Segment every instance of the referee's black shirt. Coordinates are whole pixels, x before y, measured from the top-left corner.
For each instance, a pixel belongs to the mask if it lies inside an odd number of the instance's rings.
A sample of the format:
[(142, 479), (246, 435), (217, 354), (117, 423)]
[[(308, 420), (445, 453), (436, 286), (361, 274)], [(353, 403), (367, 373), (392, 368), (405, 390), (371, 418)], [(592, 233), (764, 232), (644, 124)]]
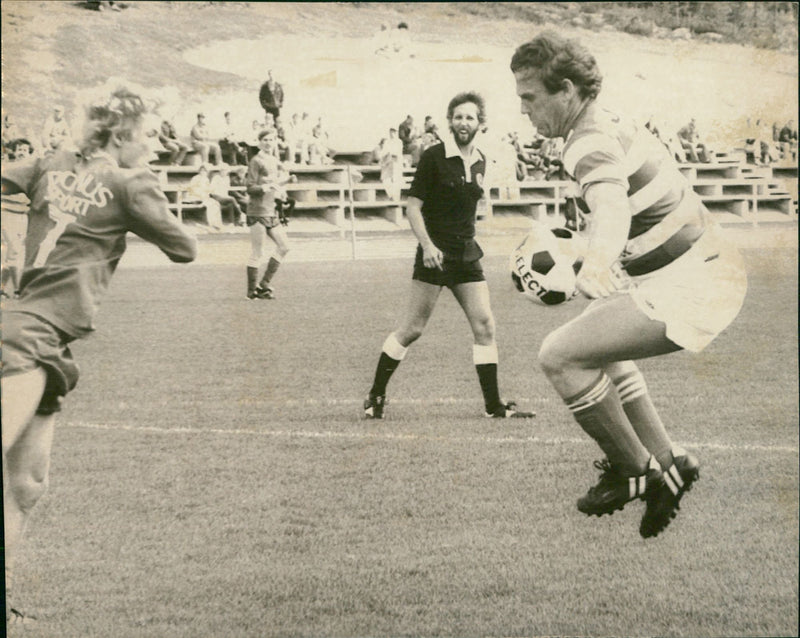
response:
[(458, 251), (464, 242), (475, 237), (476, 206), (483, 193), (482, 185), (486, 167), (485, 157), (477, 148), (473, 152), (470, 173), (471, 180), (467, 181), (464, 163), (453, 138), (426, 149), (421, 157), (409, 193), (423, 202), (421, 210), (427, 231), (434, 244), (443, 252)]

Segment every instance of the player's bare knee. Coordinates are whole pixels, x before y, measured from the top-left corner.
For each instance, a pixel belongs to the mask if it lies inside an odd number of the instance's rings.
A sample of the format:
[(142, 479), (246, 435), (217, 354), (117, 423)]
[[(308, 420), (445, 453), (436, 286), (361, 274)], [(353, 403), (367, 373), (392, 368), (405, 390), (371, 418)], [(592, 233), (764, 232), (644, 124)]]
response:
[(472, 328), (477, 343), (488, 343), (494, 340), (496, 328), (494, 318), (490, 315), (472, 321)]
[(550, 333), (544, 339), (540, 347), (537, 360), (540, 367), (546, 375), (558, 374), (566, 368), (568, 364), (569, 358), (564, 348), (561, 347), (561, 342), (556, 333)]
[(32, 473), (10, 478), (12, 493), (19, 509), (23, 512), (29, 512), (37, 503), (46, 492), (49, 485), (49, 480), (47, 474), (36, 476)]
[(409, 326), (395, 331), (395, 336), (400, 344), (406, 347), (408, 346), (420, 338), (423, 331), (421, 326)]

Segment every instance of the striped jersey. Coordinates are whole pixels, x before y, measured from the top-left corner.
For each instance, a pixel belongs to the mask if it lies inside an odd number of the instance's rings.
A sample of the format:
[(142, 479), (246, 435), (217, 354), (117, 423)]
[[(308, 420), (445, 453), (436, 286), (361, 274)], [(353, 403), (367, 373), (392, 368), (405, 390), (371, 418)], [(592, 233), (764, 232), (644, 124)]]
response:
[[(681, 173), (665, 146), (648, 130), (592, 103), (584, 112), (567, 138), (562, 156), (565, 171), (576, 182), (582, 196), (592, 184), (603, 183), (619, 184), (627, 191), (631, 223), (624, 257), (629, 258), (648, 252), (659, 245), (685, 224), (708, 225), (709, 218), (705, 207)], [(578, 202), (581, 209), (587, 210), (585, 202)]]

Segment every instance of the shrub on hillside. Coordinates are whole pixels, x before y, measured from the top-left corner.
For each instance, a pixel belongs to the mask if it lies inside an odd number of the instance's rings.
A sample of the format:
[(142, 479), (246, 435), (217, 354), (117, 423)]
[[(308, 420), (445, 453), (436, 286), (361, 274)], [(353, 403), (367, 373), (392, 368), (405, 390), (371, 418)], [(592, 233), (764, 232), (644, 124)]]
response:
[(622, 30), (627, 33), (645, 36), (650, 36), (654, 33), (655, 25), (653, 21), (642, 18), (638, 16), (635, 16), (622, 26)]

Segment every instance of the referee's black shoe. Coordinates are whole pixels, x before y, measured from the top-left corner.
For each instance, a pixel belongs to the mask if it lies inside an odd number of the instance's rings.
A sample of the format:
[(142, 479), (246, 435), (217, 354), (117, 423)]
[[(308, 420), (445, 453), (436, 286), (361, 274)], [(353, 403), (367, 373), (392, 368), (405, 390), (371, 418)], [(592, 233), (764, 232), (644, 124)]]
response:
[(535, 417), (535, 412), (531, 412), (523, 411), (517, 408), (517, 405), (513, 400), (506, 403), (502, 403), (494, 410), (490, 412), (488, 411), (485, 412), (485, 417), (490, 418), (531, 418)]
[(364, 418), (369, 419), (384, 419), (384, 408), (386, 400), (384, 395), (374, 395), (370, 394), (365, 400), (363, 405), (364, 413)]

